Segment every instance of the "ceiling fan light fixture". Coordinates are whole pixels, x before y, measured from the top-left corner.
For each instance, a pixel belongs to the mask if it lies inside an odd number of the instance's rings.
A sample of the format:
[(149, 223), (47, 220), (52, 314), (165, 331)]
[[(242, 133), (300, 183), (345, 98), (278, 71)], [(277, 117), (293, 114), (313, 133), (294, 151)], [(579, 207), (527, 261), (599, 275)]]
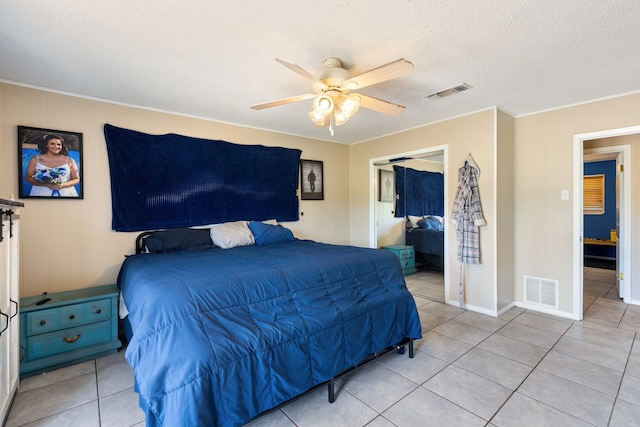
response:
[(336, 102), (333, 114), (335, 119), (335, 124), (339, 126), (347, 122), (357, 111), (359, 107), (360, 103), (360, 97), (356, 95), (342, 95)]
[(344, 113), (340, 111), (336, 111), (335, 113), (334, 111), (334, 121), (336, 126), (339, 126), (347, 122), (350, 119)]
[(333, 99), (329, 96), (325, 95), (319, 95), (314, 99), (313, 106), (314, 112), (319, 113), (317, 114), (325, 115), (329, 114), (333, 111), (334, 107), (334, 103)]
[(340, 110), (349, 118), (353, 116), (357, 111), (360, 105), (360, 96), (353, 94), (349, 95), (344, 95), (341, 100)]
[(325, 126), (325, 121), (326, 117), (329, 117), (327, 115), (321, 114), (314, 110), (308, 113), (310, 118), (317, 126), (321, 127)]

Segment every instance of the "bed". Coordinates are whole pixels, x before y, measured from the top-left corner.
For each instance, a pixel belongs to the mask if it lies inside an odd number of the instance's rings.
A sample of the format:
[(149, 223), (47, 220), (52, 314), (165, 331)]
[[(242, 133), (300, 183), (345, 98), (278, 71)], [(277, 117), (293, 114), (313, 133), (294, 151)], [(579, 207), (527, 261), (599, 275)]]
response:
[(425, 216), (423, 217), (408, 217), (405, 232), (405, 244), (413, 246), (415, 255), (416, 266), (444, 271), (444, 230), (442, 217), (432, 216)]
[[(329, 401), (333, 399), (333, 378), (384, 351), (403, 348), (408, 344), (413, 357), (413, 340), (421, 338), (421, 327), (414, 300), (406, 288), (398, 258), (389, 251), (326, 244), (294, 238), (290, 231), (278, 225), (250, 222), (250, 243), (224, 248), (226, 242), (213, 239), (207, 244), (204, 231), (195, 232), (187, 239), (162, 237), (159, 252), (129, 255), (122, 264), (118, 279), (129, 331), (126, 358), (135, 372), (135, 389), (148, 426), (177, 425), (238, 426), (318, 385), (329, 383)], [(139, 238), (141, 251), (147, 250), (144, 240), (157, 241), (158, 233), (145, 233)]]

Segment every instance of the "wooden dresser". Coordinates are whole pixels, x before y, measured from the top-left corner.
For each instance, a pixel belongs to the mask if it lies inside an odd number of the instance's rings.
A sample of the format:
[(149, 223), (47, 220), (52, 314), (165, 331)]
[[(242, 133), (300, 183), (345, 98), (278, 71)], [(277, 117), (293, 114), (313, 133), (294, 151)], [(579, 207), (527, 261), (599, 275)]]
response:
[(383, 246), (380, 248), (392, 251), (396, 254), (400, 260), (402, 267), (404, 275), (409, 275), (413, 274), (417, 271), (415, 267), (415, 254), (413, 246), (405, 245), (391, 245), (389, 246)]
[(20, 342), (24, 355), (20, 365), (20, 375), (23, 377), (117, 352), (122, 345), (118, 338), (118, 290), (115, 284), (37, 296), (22, 299), (20, 318), (21, 327)]

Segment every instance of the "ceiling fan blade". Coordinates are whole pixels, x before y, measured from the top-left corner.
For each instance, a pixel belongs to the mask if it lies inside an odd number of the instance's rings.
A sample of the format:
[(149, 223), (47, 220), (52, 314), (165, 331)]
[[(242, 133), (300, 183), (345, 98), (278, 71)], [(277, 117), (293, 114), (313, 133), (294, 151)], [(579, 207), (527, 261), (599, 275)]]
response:
[(402, 58), (397, 60), (370, 70), (359, 75), (353, 77), (344, 81), (341, 87), (350, 90), (363, 88), (372, 85), (388, 80), (396, 78), (413, 72), (414, 68), (413, 64)]
[(278, 58), (276, 58), (276, 62), (277, 61), (288, 68), (300, 75), (310, 80), (315, 83), (321, 83), (316, 77), (299, 66), (288, 62)]
[(303, 94), (305, 95), (300, 95), (281, 99), (265, 103), (253, 105), (250, 108), (257, 110), (260, 110), (277, 106), (292, 103), (309, 99), (313, 98), (317, 96), (317, 94)]
[(406, 107), (383, 100), (379, 99), (370, 96), (359, 94), (355, 94), (360, 97), (360, 106), (376, 111), (386, 114), (397, 116), (403, 113)]

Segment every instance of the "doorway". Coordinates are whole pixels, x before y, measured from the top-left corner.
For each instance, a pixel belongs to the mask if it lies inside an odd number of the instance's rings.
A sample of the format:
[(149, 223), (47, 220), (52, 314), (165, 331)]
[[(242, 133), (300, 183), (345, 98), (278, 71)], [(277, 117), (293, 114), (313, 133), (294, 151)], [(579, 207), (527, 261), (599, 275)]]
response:
[[(613, 276), (600, 271), (602, 277), (613, 277), (615, 282), (615, 291), (618, 297), (622, 299), (626, 294), (622, 272), (625, 264), (624, 247), (620, 244), (621, 240), (617, 236), (624, 233), (622, 241), (626, 241), (629, 233), (624, 221), (626, 212), (623, 208), (630, 203), (624, 192), (626, 185), (627, 175), (624, 171), (626, 165), (630, 160), (630, 145), (618, 145), (615, 137), (589, 140), (583, 142), (583, 160), (585, 179), (592, 178), (601, 179), (602, 189), (602, 209), (595, 207), (587, 211), (584, 203), (585, 212), (583, 224), (584, 249), (583, 268), (593, 267), (599, 270), (614, 270)], [(583, 275), (583, 311), (589, 303), (585, 299), (585, 285), (587, 281)], [(628, 165), (626, 169), (632, 167)]]
[(616, 240), (616, 278), (619, 282), (619, 295), (627, 304), (631, 300), (631, 258), (630, 254), (631, 186), (631, 153), (630, 146), (620, 145), (615, 145), (612, 138), (622, 137), (636, 134), (640, 134), (640, 126), (574, 135), (574, 187), (576, 196), (573, 204), (574, 228), (573, 232), (574, 240), (573, 251), (574, 291), (574, 319), (583, 320), (584, 294), (584, 238), (589, 236), (584, 235), (583, 175), (585, 158), (593, 155), (614, 156), (623, 167), (622, 171), (618, 168), (619, 188), (619, 209), (617, 213)]
[[(370, 159), (370, 187), (369, 191), (370, 231), (370, 247), (378, 248), (384, 246), (406, 243), (405, 226), (405, 218), (395, 218), (395, 202), (389, 202), (386, 198), (382, 201), (380, 195), (380, 176), (387, 176), (389, 171), (393, 171), (393, 166), (404, 166), (412, 169), (443, 173), (447, 177), (447, 163), (448, 155), (446, 146), (436, 146), (431, 148), (393, 154), (381, 157)], [(444, 178), (444, 202), (445, 210), (443, 218), (444, 230), (444, 268), (438, 271), (428, 270), (418, 272), (419, 274), (406, 276), (407, 284), (415, 286), (416, 281), (424, 282), (425, 287), (434, 287), (434, 283), (439, 283), (441, 298), (427, 297), (431, 299), (437, 299), (442, 302), (447, 302), (448, 298), (449, 280), (447, 269), (447, 215), (446, 211), (447, 201), (447, 180)], [(423, 282), (417, 285), (422, 286)], [(394, 200), (396, 195), (394, 190)]]

